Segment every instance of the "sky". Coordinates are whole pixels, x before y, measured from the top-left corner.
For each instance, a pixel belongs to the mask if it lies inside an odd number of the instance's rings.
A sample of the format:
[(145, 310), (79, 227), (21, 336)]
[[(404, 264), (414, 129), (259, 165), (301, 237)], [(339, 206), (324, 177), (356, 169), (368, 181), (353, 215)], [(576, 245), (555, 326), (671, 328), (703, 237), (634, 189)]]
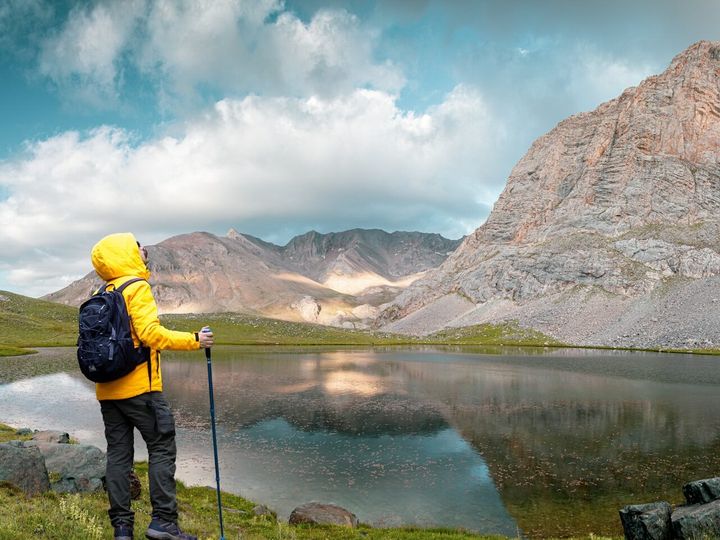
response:
[(567, 116), (592, 109), (667, 67), (674, 56), (700, 39), (720, 40), (720, 0), (542, 0), (122, 0), (0, 0), (0, 289), (36, 297), (59, 289), (92, 270), (88, 252), (107, 233), (131, 231), (147, 246), (177, 234), (204, 230), (221, 236), (231, 228), (283, 245), (293, 236), (314, 230), (324, 233), (359, 228), (431, 232), (458, 239), (483, 224), (514, 166), (535, 140)]

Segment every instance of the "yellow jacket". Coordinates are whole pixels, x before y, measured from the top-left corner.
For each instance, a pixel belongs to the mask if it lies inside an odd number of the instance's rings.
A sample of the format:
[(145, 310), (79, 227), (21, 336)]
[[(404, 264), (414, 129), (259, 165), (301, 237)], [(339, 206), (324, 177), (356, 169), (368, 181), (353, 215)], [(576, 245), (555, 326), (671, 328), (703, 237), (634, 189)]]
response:
[[(122, 291), (130, 318), (132, 335), (136, 348), (141, 342), (145, 346), (151, 348), (150, 371), (147, 363), (140, 364), (129, 374), (114, 381), (96, 384), (96, 395), (98, 400), (110, 400), (131, 398), (149, 391), (162, 391), (162, 376), (160, 366), (160, 350), (191, 350), (200, 349), (194, 333), (173, 331), (165, 328), (160, 324), (157, 307), (149, 283), (140, 281), (130, 285)], [(119, 233), (104, 237), (93, 247), (91, 255), (92, 263), (97, 273), (102, 279), (116, 287), (135, 277), (149, 279), (150, 273), (142, 259), (135, 237), (130, 233)]]

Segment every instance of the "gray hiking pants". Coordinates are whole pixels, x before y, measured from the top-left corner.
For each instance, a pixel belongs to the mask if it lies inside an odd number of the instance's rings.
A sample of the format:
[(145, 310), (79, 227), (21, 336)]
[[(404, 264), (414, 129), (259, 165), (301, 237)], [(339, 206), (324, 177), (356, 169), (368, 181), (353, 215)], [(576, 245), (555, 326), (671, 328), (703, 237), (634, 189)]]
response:
[(110, 506), (108, 513), (113, 527), (123, 524), (132, 526), (134, 522), (134, 513), (131, 509), (130, 482), (130, 472), (133, 468), (134, 454), (134, 428), (137, 428), (146, 443), (149, 457), (149, 488), (152, 507), (152, 517), (177, 524), (177, 509), (175, 480), (176, 460), (175, 430), (174, 419), (162, 392), (150, 392), (132, 398), (121, 400), (100, 400), (105, 429), (107, 453), (106, 484)]

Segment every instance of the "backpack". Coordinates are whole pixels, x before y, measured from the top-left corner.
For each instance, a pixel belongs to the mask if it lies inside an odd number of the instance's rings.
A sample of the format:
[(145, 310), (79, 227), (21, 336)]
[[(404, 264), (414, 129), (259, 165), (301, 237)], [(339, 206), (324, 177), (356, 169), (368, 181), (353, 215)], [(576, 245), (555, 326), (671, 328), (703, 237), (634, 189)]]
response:
[(109, 382), (120, 378), (130, 373), (138, 365), (150, 360), (150, 349), (141, 346), (135, 349), (131, 334), (130, 319), (122, 292), (130, 284), (144, 280), (140, 278), (134, 278), (108, 292), (109, 283), (81, 305), (79, 315), (79, 331), (77, 356), (80, 369), (87, 378), (95, 382)]

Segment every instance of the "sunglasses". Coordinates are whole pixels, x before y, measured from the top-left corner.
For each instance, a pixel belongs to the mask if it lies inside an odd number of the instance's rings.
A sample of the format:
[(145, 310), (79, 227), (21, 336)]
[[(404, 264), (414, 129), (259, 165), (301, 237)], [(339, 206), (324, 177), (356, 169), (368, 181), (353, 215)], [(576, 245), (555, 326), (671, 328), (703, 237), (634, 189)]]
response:
[(144, 259), (146, 259), (148, 258), (148, 254), (147, 249), (143, 246), (141, 245), (139, 241), (136, 241), (138, 247), (142, 254)]

